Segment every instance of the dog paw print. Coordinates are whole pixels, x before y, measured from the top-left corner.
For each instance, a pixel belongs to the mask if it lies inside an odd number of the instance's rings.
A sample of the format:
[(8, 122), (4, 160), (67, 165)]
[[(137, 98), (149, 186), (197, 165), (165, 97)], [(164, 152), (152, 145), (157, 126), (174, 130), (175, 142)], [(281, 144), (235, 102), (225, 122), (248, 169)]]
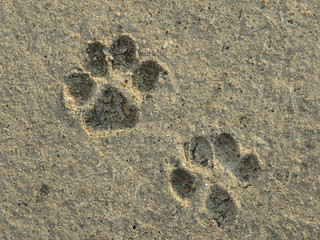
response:
[(88, 44), (86, 50), (86, 58), (83, 65), (84, 69), (77, 69), (65, 78), (64, 95), (68, 107), (80, 116), (83, 124), (87, 128), (93, 130), (104, 130), (127, 129), (132, 128), (138, 124), (140, 120), (140, 111), (145, 94), (155, 89), (160, 78), (168, 74), (158, 61), (149, 59), (141, 61), (138, 55), (138, 47), (134, 39), (128, 35), (121, 35), (113, 41), (108, 49), (104, 43), (99, 41), (95, 41)]
[(173, 194), (182, 201), (188, 200), (192, 204), (197, 204), (195, 200), (202, 202), (200, 208), (204, 208), (209, 220), (214, 220), (218, 226), (222, 227), (233, 223), (237, 217), (239, 206), (236, 199), (232, 195), (232, 193), (223, 186), (229, 185), (224, 182), (220, 182), (222, 178), (220, 178), (217, 172), (216, 166), (220, 163), (220, 169), (227, 170), (237, 178), (240, 182), (247, 181), (252, 181), (258, 176), (260, 169), (259, 160), (255, 154), (246, 154), (241, 157), (239, 146), (231, 135), (226, 133), (222, 133), (216, 137), (208, 139), (202, 136), (193, 137), (190, 142), (184, 143), (184, 149), (185, 157), (178, 163), (173, 166), (170, 175), (170, 183)]

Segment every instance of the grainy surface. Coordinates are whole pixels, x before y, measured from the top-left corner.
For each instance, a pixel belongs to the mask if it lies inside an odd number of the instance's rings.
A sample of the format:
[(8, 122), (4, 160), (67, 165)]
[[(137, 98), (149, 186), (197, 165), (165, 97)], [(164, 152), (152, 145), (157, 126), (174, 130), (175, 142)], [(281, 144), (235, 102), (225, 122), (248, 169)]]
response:
[[(201, 0), (151, 1), (134, 0), (48, 1), (2, 0), (0, 8), (0, 239), (285, 239), (319, 239), (320, 223), (319, 187), (320, 99), (320, 50), (320, 4), (318, 0), (218, 1)], [(64, 80), (75, 73), (89, 75), (94, 87), (87, 90), (77, 85), (77, 95), (72, 93)], [(96, 122), (109, 119), (103, 128), (93, 128), (83, 119), (99, 103), (103, 109), (103, 100), (109, 106), (107, 111), (95, 111)], [(102, 96), (102, 90), (110, 86), (126, 100), (108, 102), (108, 96)], [(184, 172), (192, 181), (172, 178), (172, 172)], [(141, 71), (142, 63), (151, 60), (157, 68)], [(79, 96), (81, 104), (75, 98), (82, 90), (87, 96)], [(204, 139), (205, 144), (200, 145), (192, 139)], [(229, 141), (218, 141), (225, 134)], [(202, 164), (199, 158), (204, 156), (206, 162)], [(136, 122), (128, 124), (133, 115)], [(114, 124), (124, 123), (120, 129)]]

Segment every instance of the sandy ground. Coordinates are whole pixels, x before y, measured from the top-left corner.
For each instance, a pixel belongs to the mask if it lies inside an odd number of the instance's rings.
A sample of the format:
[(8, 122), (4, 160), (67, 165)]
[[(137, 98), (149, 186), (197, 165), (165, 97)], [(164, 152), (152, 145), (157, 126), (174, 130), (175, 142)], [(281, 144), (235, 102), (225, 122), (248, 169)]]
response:
[(319, 175), (320, 109), (320, 53), (319, 48), (320, 4), (318, 0), (211, 1), (161, 0), (156, 1), (138, 0), (46, 1), (2, 0), (0, 6), (0, 204), (0, 239), (320, 239)]

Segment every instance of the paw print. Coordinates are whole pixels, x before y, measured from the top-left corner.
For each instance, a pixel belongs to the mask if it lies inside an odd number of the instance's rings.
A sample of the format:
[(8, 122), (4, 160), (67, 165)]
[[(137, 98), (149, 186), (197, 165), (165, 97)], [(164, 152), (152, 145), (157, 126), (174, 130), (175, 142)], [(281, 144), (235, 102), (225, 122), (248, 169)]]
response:
[(139, 123), (140, 117), (140, 111), (144, 96), (157, 87), (159, 80), (169, 73), (157, 61), (148, 59), (141, 61), (138, 55), (138, 47), (134, 39), (128, 35), (121, 35), (114, 40), (108, 49), (104, 43), (97, 41), (92, 42), (87, 45), (86, 53), (87, 55), (84, 64), (84, 70), (80, 69), (76, 70), (67, 76), (65, 80), (64, 91), (64, 98), (69, 109), (73, 110), (75, 114), (80, 116), (84, 127), (91, 130), (106, 130), (127, 129), (135, 127)]
[(198, 205), (197, 209), (203, 209), (209, 220), (214, 220), (220, 228), (233, 223), (237, 217), (240, 204), (238, 200), (233, 197), (231, 192), (224, 187), (228, 185), (222, 176), (226, 174), (231, 178), (230, 174), (234, 176), (236, 180), (242, 183), (251, 184), (258, 176), (261, 168), (258, 158), (255, 154), (241, 154), (239, 146), (233, 137), (227, 133), (223, 133), (218, 135), (212, 135), (209, 140), (202, 136), (194, 136), (191, 141), (184, 144), (184, 150), (185, 158), (171, 166), (170, 183), (172, 193), (178, 201), (187, 202), (192, 205)]

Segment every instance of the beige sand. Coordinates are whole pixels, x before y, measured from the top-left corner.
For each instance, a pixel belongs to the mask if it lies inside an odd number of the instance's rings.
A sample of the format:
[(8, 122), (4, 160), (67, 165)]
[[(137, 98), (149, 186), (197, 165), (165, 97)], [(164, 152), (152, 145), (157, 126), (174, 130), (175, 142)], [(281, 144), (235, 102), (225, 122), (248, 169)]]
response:
[(85, 1), (47, 1), (3, 0), (0, 5), (0, 144), (0, 239), (319, 239), (320, 223), (319, 187), (320, 99), (319, 58), (320, 4), (319, 0), (199, 1), (132, 0), (124, 1), (101, 0)]

